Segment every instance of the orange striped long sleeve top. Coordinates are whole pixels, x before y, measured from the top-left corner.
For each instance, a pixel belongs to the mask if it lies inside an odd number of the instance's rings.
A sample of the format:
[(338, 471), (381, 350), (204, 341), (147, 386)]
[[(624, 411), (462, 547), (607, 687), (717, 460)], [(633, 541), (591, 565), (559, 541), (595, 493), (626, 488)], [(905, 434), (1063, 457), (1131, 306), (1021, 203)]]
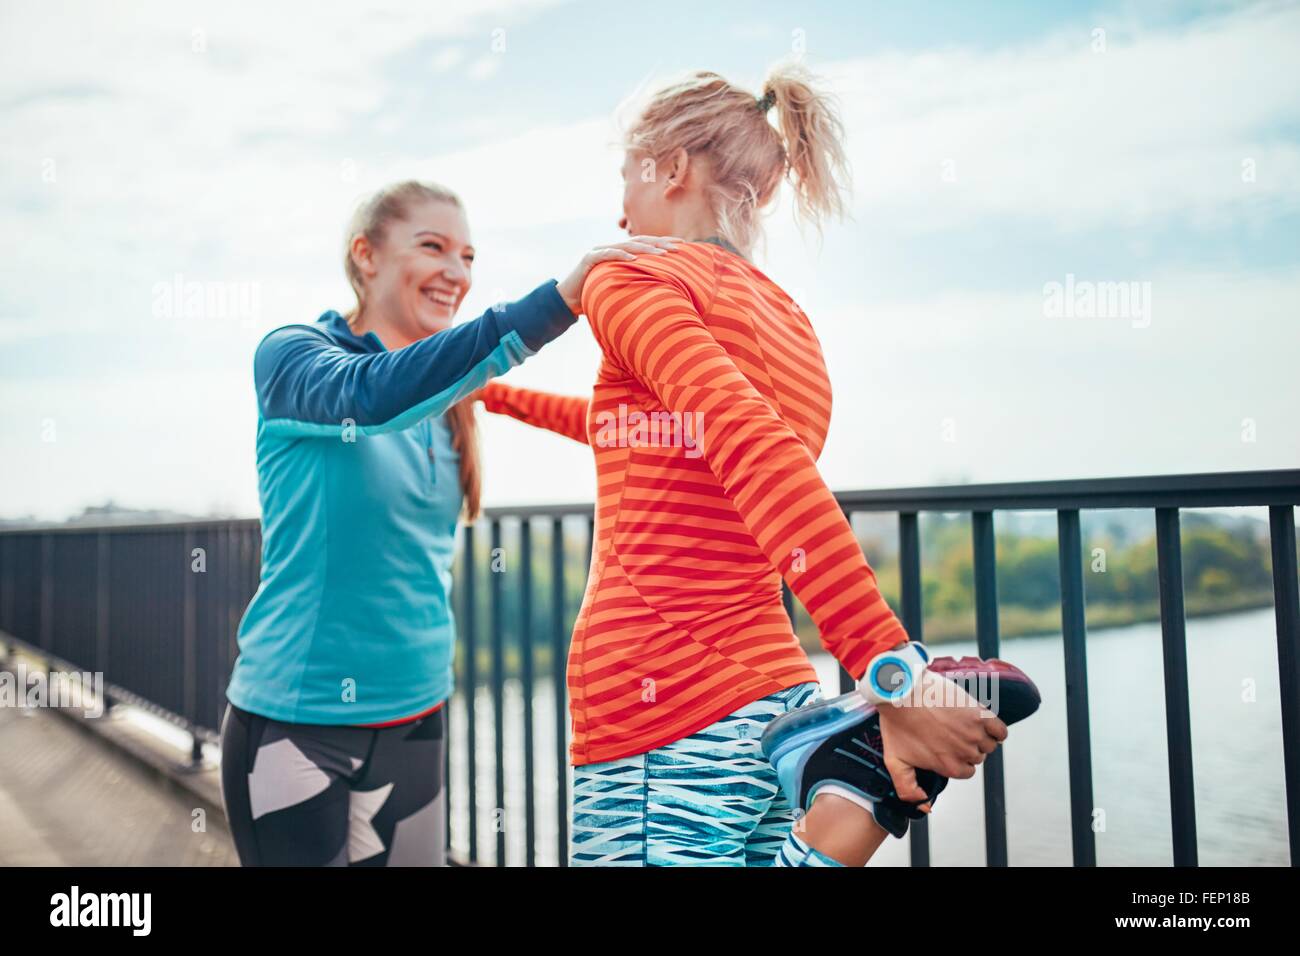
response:
[(688, 243), (672, 254), (597, 265), (586, 282), (582, 304), (603, 356), (590, 400), (535, 392), (492, 382), (483, 391), (485, 407), (591, 445), (597, 470), (596, 537), (586, 591), (572, 637), (567, 673), (572, 719), (571, 761), (577, 766), (638, 754), (686, 737), (759, 698), (817, 677), (783, 608), (780, 584), (783, 576), (815, 622), (823, 645), (858, 679), (873, 655), (906, 639), (906, 632), (878, 590), (876, 578), (838, 504), (816, 470), (831, 413), (831, 390), (819, 343), (806, 317), (785, 292), (746, 260), (710, 243)]

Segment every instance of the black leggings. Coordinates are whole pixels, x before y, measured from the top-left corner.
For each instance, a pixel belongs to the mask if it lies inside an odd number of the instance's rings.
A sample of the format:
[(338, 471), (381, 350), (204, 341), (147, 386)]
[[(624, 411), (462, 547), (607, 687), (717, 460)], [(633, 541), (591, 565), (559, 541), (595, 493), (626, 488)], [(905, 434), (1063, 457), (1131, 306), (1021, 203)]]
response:
[(286, 723), (255, 715), (228, 704), (222, 727), (222, 796), (239, 858), (243, 866), (429, 866), (445, 864), (444, 709), (414, 721), (380, 729)]

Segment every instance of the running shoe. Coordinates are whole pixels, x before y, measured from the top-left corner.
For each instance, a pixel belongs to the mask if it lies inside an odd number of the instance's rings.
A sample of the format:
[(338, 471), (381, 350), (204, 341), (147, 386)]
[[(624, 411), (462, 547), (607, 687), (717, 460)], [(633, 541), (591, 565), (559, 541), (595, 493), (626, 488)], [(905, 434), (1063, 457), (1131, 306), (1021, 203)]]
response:
[[(769, 722), (761, 739), (762, 750), (775, 769), (781, 786), (792, 805), (806, 812), (819, 792), (827, 788), (869, 806), (878, 824), (896, 838), (905, 835), (909, 820), (926, 816), (919, 804), (900, 800), (885, 766), (877, 708), (856, 691), (802, 707)], [(1018, 667), (998, 659), (936, 657), (928, 668), (954, 682), (1009, 725), (1024, 719), (1036, 711), (1042, 699), (1035, 685)], [(917, 780), (931, 804), (947, 783), (947, 778), (932, 770), (917, 769)]]

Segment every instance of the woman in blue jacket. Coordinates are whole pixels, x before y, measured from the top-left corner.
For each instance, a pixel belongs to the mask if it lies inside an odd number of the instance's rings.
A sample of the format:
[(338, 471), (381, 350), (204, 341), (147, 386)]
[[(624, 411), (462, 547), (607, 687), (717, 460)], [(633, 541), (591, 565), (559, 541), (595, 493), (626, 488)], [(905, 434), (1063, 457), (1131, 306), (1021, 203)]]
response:
[(383, 190), (361, 205), (350, 226), (344, 264), (358, 304), (347, 316), (328, 311), (314, 324), (278, 328), (262, 339), (253, 362), (259, 414), (256, 446), (263, 535), (261, 582), (238, 628), (239, 655), (231, 678), (222, 730), (222, 791), (234, 840), (243, 865), (436, 865), (444, 861), (443, 705), (451, 694), (454, 623), (449, 602), (455, 529), (462, 509), (471, 521), (479, 511), (480, 470), (470, 393), (533, 354), (576, 322), (584, 276), (597, 261), (666, 253), (673, 240), (641, 237), (590, 251), (563, 282), (547, 281), (522, 298), (452, 328), (452, 319), (470, 286), (473, 251), (463, 207), (454, 193), (436, 185), (405, 181)]

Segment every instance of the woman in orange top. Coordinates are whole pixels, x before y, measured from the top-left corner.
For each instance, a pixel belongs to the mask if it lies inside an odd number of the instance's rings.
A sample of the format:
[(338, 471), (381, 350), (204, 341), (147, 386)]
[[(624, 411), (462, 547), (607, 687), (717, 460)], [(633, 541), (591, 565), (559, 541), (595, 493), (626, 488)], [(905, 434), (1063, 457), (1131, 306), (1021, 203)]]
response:
[[(676, 255), (596, 266), (583, 291), (583, 311), (604, 354), (590, 399), (555, 396), (492, 382), (481, 392), (486, 408), (591, 445), (597, 468), (596, 546), (568, 663), (575, 773), (572, 861), (576, 864), (862, 865), (886, 835), (853, 787), (824, 789), (793, 832), (794, 809), (757, 745), (770, 720), (820, 696), (815, 670), (801, 649), (781, 601), (783, 576), (816, 623), (824, 646), (858, 679), (876, 654), (907, 642), (841, 509), (815, 468), (830, 424), (831, 391), (818, 339), (799, 306), (747, 258), (759, 235), (759, 215), (788, 175), (801, 213), (814, 221), (843, 209), (841, 127), (832, 105), (797, 65), (771, 71), (760, 99), (712, 73), (697, 73), (656, 93), (627, 132), (622, 227), (630, 232), (684, 237)], [(972, 703), (969, 707), (890, 707), (880, 718), (890, 773), (901, 801), (924, 801), (913, 767), (967, 778), (1007, 731)], [(780, 129), (768, 119), (775, 105)]]

